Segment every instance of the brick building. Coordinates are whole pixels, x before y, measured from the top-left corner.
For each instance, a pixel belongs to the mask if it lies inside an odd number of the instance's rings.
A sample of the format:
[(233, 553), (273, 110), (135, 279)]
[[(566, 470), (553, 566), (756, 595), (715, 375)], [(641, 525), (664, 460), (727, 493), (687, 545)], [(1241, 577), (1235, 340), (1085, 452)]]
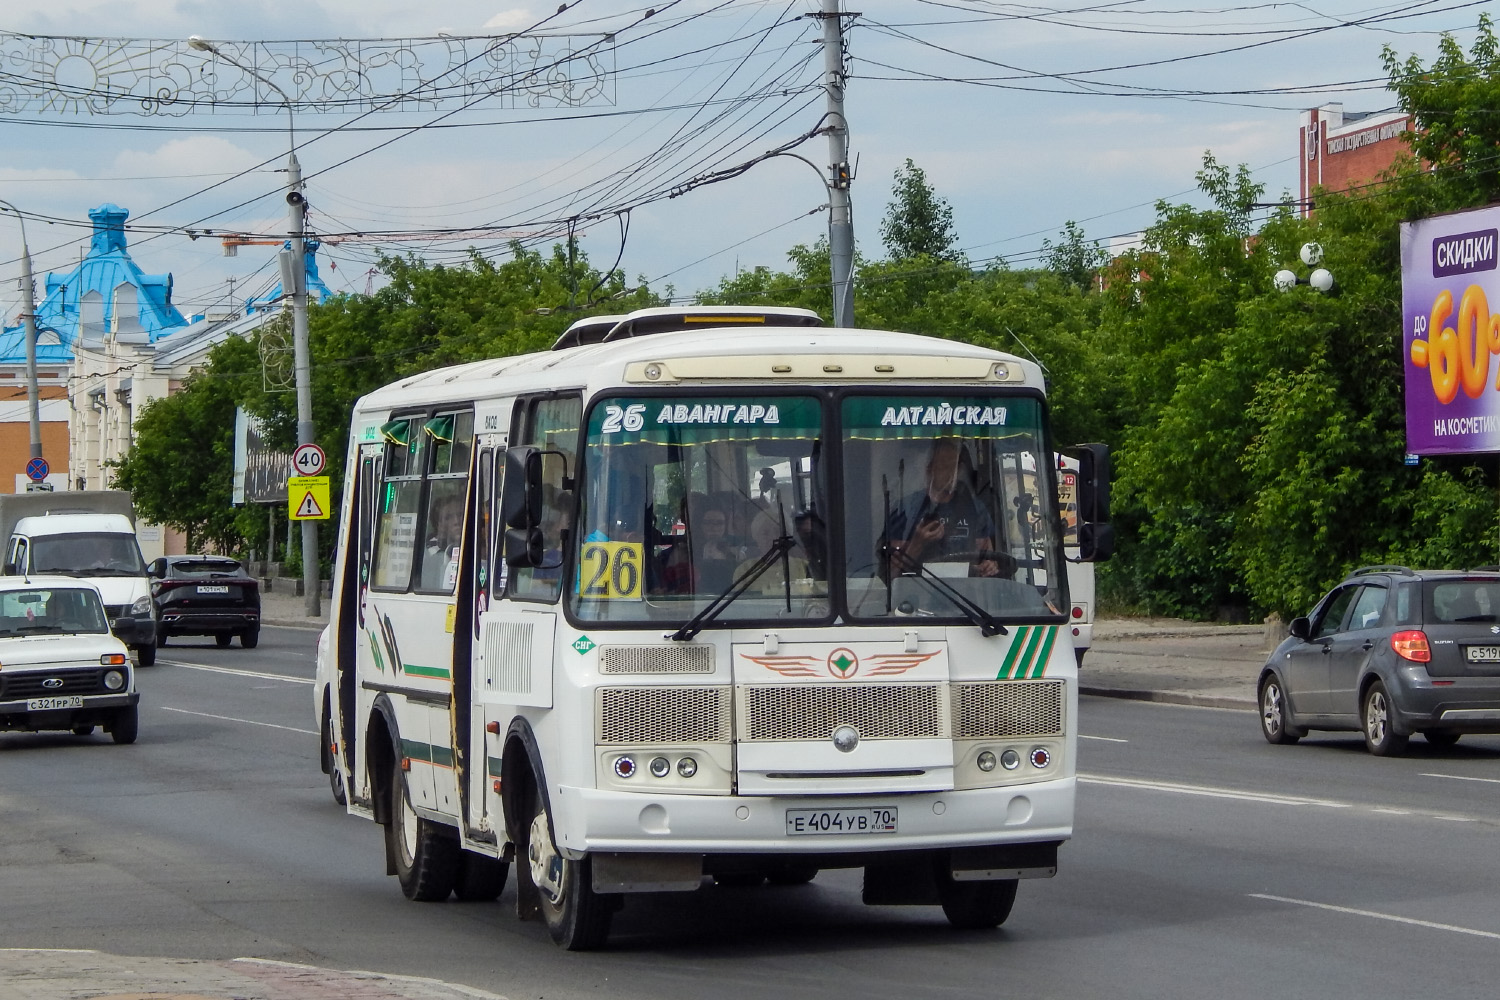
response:
[(1373, 182), (1400, 157), (1409, 155), (1411, 149), (1401, 136), (1408, 129), (1409, 117), (1401, 112), (1356, 113), (1344, 111), (1342, 104), (1333, 103), (1302, 113), (1299, 137), (1301, 153), (1299, 197), (1304, 215), (1309, 214), (1314, 190), (1319, 187), (1332, 191), (1356, 189)]

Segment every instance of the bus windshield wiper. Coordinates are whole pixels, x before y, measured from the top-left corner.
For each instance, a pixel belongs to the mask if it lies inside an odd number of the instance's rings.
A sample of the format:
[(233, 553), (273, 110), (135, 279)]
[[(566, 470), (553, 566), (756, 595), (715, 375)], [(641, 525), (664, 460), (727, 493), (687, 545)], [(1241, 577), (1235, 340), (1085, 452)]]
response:
[(703, 609), (677, 630), (666, 635), (667, 639), (675, 641), (689, 641), (702, 631), (703, 627), (742, 595), (764, 573), (795, 546), (796, 540), (789, 535), (784, 533), (773, 541), (770, 548), (751, 566), (733, 580), (726, 589)]
[(998, 622), (983, 608), (948, 583), (918, 560), (906, 555), (903, 551), (887, 546), (892, 563), (914, 570), (917, 577), (927, 583), (936, 591), (949, 599), (970, 622), (980, 628), (981, 634), (986, 637), (1008, 634), (1008, 630)]

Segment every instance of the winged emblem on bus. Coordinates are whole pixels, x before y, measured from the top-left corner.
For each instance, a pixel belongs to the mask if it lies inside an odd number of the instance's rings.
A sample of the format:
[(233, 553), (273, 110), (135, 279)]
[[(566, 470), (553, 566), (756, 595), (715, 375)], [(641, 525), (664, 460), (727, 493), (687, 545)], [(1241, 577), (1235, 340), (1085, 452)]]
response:
[(887, 676), (903, 674), (939, 655), (940, 649), (924, 654), (878, 654), (868, 658), (869, 669), (865, 672), (867, 676)]
[(810, 656), (755, 656), (747, 654), (740, 654), (745, 658), (764, 668), (788, 677), (822, 677), (822, 671), (815, 668), (822, 665), (822, 661)]

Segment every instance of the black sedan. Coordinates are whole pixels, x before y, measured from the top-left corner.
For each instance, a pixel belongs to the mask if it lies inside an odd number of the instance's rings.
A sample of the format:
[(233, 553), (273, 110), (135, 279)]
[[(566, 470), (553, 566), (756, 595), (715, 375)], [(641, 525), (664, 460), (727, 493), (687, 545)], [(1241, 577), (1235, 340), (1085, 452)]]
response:
[(247, 573), (238, 561), (228, 557), (205, 555), (181, 555), (158, 558), (149, 565), (153, 597), (158, 614), (157, 644), (164, 647), (171, 636), (212, 635), (220, 647), (228, 646), (237, 634), (245, 649), (257, 646), (260, 623), (260, 595), (257, 581)]
[(1358, 569), (1323, 598), (1308, 616), (1294, 619), (1289, 625), (1290, 636), (1279, 645), (1259, 674), (1258, 703), (1263, 736), (1272, 743), (1294, 743), (1310, 730), (1361, 730), (1369, 752), (1383, 756), (1402, 754), (1414, 732), (1438, 747), (1453, 745), (1464, 733), (1500, 733), (1500, 572), (1416, 571), (1403, 567), (1379, 566)]

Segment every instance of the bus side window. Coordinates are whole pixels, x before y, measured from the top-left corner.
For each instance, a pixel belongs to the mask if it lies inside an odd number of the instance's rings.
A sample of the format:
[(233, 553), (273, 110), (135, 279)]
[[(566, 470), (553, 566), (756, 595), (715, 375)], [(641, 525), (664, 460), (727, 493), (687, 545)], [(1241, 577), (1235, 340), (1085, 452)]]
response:
[(438, 414), (422, 422), (422, 433), (430, 440), (427, 502), (421, 532), (420, 566), (417, 589), (422, 592), (451, 594), (454, 590), (462, 532), (470, 456), (473, 442), (472, 412)]
[(516, 443), (533, 445), (546, 451), (560, 453), (542, 455), (544, 560), (542, 566), (517, 568), (511, 572), (510, 595), (517, 598), (555, 602), (560, 597), (565, 553), (563, 542), (565, 534), (571, 538), (572, 491), (564, 489), (563, 477), (576, 475), (576, 459), (581, 413), (581, 398), (574, 396), (541, 400), (534, 403), (529, 414), (525, 431)]
[[(494, 507), (493, 476), (493, 449), (485, 448), (479, 452), (476, 463), (475, 504), (476, 508), (473, 533), (474, 569), (475, 574), (473, 591), (477, 600), (476, 611), (481, 612), (487, 606), (494, 555), (492, 519)], [(477, 628), (478, 618), (476, 613), (475, 622)]]
[(418, 537), (422, 478), (421, 462), (424, 438), (419, 417), (394, 419), (382, 426), (381, 431), (386, 443), (385, 472), (375, 504), (376, 516), (375, 546), (371, 584), (375, 590), (406, 591), (410, 586)]

